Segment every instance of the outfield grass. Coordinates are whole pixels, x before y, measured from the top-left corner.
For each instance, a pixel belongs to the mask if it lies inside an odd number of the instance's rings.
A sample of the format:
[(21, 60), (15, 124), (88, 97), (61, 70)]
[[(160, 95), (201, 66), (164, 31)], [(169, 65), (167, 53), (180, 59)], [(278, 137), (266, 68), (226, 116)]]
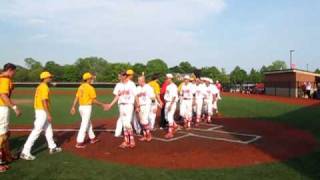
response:
[[(38, 159), (32, 162), (18, 161), (12, 164), (12, 170), (0, 175), (1, 180), (4, 179), (200, 179), (246, 179), (320, 179), (320, 152), (319, 148), (315, 151), (303, 157), (296, 158), (285, 162), (238, 168), (195, 170), (175, 170), (153, 169), (134, 167), (130, 166), (85, 159), (65, 152), (49, 156), (46, 150), (44, 138), (41, 138), (36, 149)], [(273, 102), (265, 102), (248, 99), (233, 97), (224, 97), (220, 106), (220, 110), (224, 116), (233, 117), (249, 117), (255, 120), (266, 120), (280, 123), (284, 123), (311, 132), (317, 139), (320, 143), (320, 106), (316, 107), (306, 107), (295, 105), (290, 105)], [(62, 95), (56, 95), (52, 97), (52, 105), (54, 117), (56, 124), (69, 124), (79, 120), (79, 117), (70, 117), (69, 112), (73, 97)], [(24, 116), (20, 119), (12, 118), (12, 124), (31, 124), (33, 120), (33, 110), (31, 105), (23, 105)], [(105, 112), (95, 107), (94, 118), (106, 118), (116, 116), (116, 109), (110, 112)], [(26, 137), (15, 137), (10, 140), (15, 151), (20, 148), (24, 142)], [(100, 97), (103, 100), (110, 100), (111, 96)], [(28, 98), (23, 96), (15, 96), (15, 98)]]

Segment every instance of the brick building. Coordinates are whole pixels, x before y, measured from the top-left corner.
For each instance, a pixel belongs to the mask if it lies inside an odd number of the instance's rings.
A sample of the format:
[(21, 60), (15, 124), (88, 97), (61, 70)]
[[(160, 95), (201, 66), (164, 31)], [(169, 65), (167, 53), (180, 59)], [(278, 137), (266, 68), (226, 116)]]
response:
[(283, 70), (266, 72), (264, 73), (265, 85), (265, 94), (270, 95), (280, 96), (291, 97), (301, 97), (303, 93), (302, 88), (305, 82), (311, 82), (313, 86), (313, 88), (317, 87), (318, 83), (320, 83), (320, 74), (318, 74), (306, 71), (295, 69), (289, 69), (287, 70)]

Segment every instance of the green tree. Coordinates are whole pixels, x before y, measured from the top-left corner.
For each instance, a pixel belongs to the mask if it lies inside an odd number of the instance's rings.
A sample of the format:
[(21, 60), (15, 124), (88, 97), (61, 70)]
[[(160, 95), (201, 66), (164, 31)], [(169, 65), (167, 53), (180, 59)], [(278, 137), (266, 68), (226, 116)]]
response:
[(102, 75), (105, 75), (105, 69), (109, 69), (109, 65), (107, 61), (105, 59), (96, 57), (88, 57), (84, 58), (80, 58), (76, 61), (75, 66), (77, 67), (79, 74), (80, 77), (83, 73), (88, 72), (95, 73), (97, 77), (97, 81), (102, 81), (106, 78)]
[(14, 79), (14, 81), (19, 82), (24, 82), (29, 81), (28, 75), (29, 71), (29, 70), (21, 66), (17, 66), (16, 73)]
[(196, 68), (192, 66), (189, 62), (185, 61), (183, 63), (182, 61), (179, 65), (180, 73), (193, 73), (193, 72), (195, 69)]
[(162, 76), (164, 76), (168, 71), (168, 67), (167, 65), (163, 60), (159, 59), (154, 59), (149, 61), (148, 61), (146, 65), (146, 73), (148, 76), (154, 74), (154, 73), (158, 73)]
[(205, 67), (201, 69), (201, 76), (212, 78), (213, 80), (217, 80), (221, 77), (221, 73), (217, 67), (213, 66), (211, 67)]
[(140, 63), (137, 63), (133, 65), (132, 68), (136, 74), (141, 75), (143, 72), (146, 73), (145, 70), (146, 72), (146, 66), (144, 64)]
[(38, 81), (40, 80), (39, 76), (40, 74), (43, 70), (42, 64), (38, 61), (37, 61), (32, 58), (26, 58), (25, 61), (25, 63), (28, 69), (28, 75), (27, 73), (28, 81), (34, 81), (32, 82)]
[(70, 82), (77, 82), (81, 81), (81, 75), (78, 68), (74, 65), (65, 65), (63, 66), (62, 67), (63, 70), (62, 70), (64, 74), (61, 78), (61, 81)]
[(253, 83), (257, 83), (262, 82), (262, 79), (263, 75), (258, 71), (253, 68), (252, 68), (249, 75), (248, 76), (248, 81), (252, 82)]
[(48, 71), (54, 75), (54, 80), (57, 81), (62, 81), (65, 75), (65, 74), (63, 67), (53, 61), (49, 61), (45, 64), (44, 69)]
[(318, 67), (315, 71), (315, 73), (316, 73), (320, 74), (320, 69)]
[(43, 68), (41, 63), (40, 62), (35, 60), (32, 58), (26, 58), (24, 61), (28, 69), (32, 70), (34, 69), (38, 69), (42, 68), (41, 69)]
[(230, 79), (231, 83), (236, 84), (243, 84), (247, 79), (247, 72), (239, 67), (240, 66), (236, 66), (234, 70), (232, 71), (230, 75)]
[(275, 60), (277, 61), (272, 62), (272, 64), (267, 67), (268, 71), (272, 71), (281, 70), (287, 69), (287, 66), (285, 61), (279, 60)]
[(130, 64), (128, 63), (114, 63), (112, 64), (108, 64), (111, 66), (108, 66), (105, 68), (104, 69), (102, 76), (106, 82), (118, 82), (118, 74), (131, 68)]

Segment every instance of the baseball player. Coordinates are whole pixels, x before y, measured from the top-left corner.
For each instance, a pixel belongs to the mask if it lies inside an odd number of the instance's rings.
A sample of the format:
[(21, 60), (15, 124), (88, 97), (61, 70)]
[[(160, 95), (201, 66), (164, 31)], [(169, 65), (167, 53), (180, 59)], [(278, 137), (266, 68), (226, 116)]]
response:
[(211, 120), (213, 113), (213, 89), (210, 83), (210, 79), (208, 78), (204, 78), (205, 85), (205, 89), (204, 104), (204, 111), (207, 116), (206, 119), (207, 123), (211, 123), (212, 120)]
[[(119, 112), (119, 118), (121, 121), (123, 126), (124, 132), (124, 139), (123, 143), (118, 147), (122, 148), (126, 148), (130, 147), (131, 148), (135, 147), (135, 143), (133, 133), (133, 129), (131, 124), (132, 118), (132, 116), (134, 112), (134, 107), (136, 100), (136, 88), (135, 84), (129, 82), (128, 75), (124, 72), (121, 77), (121, 83), (118, 83), (114, 89), (113, 93), (115, 96), (113, 100), (110, 104), (109, 103), (105, 109), (106, 110), (110, 110), (115, 103), (118, 102)], [(136, 105), (139, 106), (139, 104)]]
[(220, 96), (220, 92), (217, 86), (216, 87), (216, 83), (215, 85), (212, 80), (210, 81), (211, 85), (210, 86), (212, 87), (213, 99), (213, 113), (216, 114), (218, 113), (218, 102), (221, 98)]
[[(116, 128), (114, 133), (114, 137), (120, 137), (122, 133), (123, 129), (123, 125), (121, 120), (120, 117), (117, 119), (116, 126)], [(120, 72), (118, 75), (118, 79), (119, 81), (116, 85), (116, 86), (121, 83), (123, 82), (123, 80), (122, 82), (123, 78)]]
[(83, 74), (82, 78), (84, 82), (81, 84), (77, 91), (70, 113), (73, 115), (76, 113), (76, 106), (79, 102), (79, 110), (81, 118), (82, 119), (80, 128), (78, 134), (77, 139), (76, 148), (85, 148), (85, 144), (84, 143), (86, 135), (87, 132), (89, 137), (90, 141), (90, 144), (94, 144), (100, 141), (99, 140), (96, 136), (95, 136), (90, 118), (91, 118), (92, 106), (92, 104), (96, 104), (101, 106), (103, 108), (106, 106), (95, 98), (97, 97), (95, 89), (91, 84), (94, 82), (94, 76), (90, 73), (88, 72)]
[(152, 87), (145, 83), (145, 78), (144, 76), (140, 76), (138, 79), (138, 83), (139, 85), (137, 88), (137, 99), (139, 106), (136, 107), (137, 115), (138, 116), (140, 120), (140, 124), (142, 125), (143, 131), (143, 137), (138, 140), (142, 141), (146, 141), (150, 142), (152, 140), (151, 131), (150, 133), (149, 115), (152, 101), (155, 101), (155, 96), (154, 91), (152, 88)]
[(180, 94), (181, 98), (180, 109), (180, 113), (182, 116), (184, 120), (184, 122), (185, 128), (190, 129), (191, 127), (192, 118), (193, 106), (194, 88), (194, 86), (190, 82), (190, 78), (187, 74), (184, 78), (184, 82), (181, 88)]
[(197, 127), (201, 120), (201, 119), (203, 104), (204, 97), (206, 92), (205, 86), (202, 82), (200, 78), (197, 78), (196, 81), (196, 83), (194, 87), (195, 91), (195, 101), (196, 117), (196, 125)]
[(166, 76), (168, 84), (167, 88), (166, 86), (166, 91), (164, 95), (165, 105), (165, 116), (167, 121), (168, 121), (169, 126), (168, 133), (164, 137), (169, 139), (174, 137), (174, 133), (175, 131), (178, 127), (174, 120), (174, 116), (178, 99), (178, 89), (176, 85), (172, 82), (173, 76), (172, 74), (167, 74)]
[[(136, 116), (136, 115), (133, 110), (132, 120), (131, 121), (134, 131), (135, 129), (136, 134), (140, 135), (141, 133), (141, 127), (137, 117)], [(115, 133), (115, 137), (117, 137), (121, 136), (122, 131), (123, 129), (122, 130), (123, 125), (121, 123), (122, 121), (118, 119), (117, 121)], [(128, 83), (134, 85), (135, 87), (135, 83), (132, 80), (134, 75), (134, 71), (130, 69), (129, 68), (126, 72), (128, 81)]]
[(34, 100), (35, 116), (34, 127), (25, 144), (21, 153), (20, 158), (26, 160), (34, 160), (35, 158), (36, 157), (31, 154), (32, 145), (33, 147), (34, 143), (38, 138), (43, 130), (45, 131), (45, 135), (49, 148), (49, 153), (51, 154), (59, 152), (63, 151), (62, 150), (62, 148), (58, 147), (54, 141), (53, 136), (53, 131), (51, 123), (52, 123), (52, 118), (50, 108), (50, 102), (48, 82), (49, 83), (52, 81), (53, 75), (46, 71), (45, 71), (40, 74), (40, 76), (41, 82), (36, 89)]
[(13, 89), (13, 84), (12, 80), (16, 72), (16, 67), (14, 64), (8, 63), (4, 65), (3, 72), (1, 73), (0, 80), (0, 172), (4, 172), (8, 170), (9, 166), (5, 164), (10, 162), (14, 159), (11, 154), (9, 147), (9, 122), (9, 108), (10, 108), (15, 111), (16, 116), (20, 116), (21, 112), (17, 106), (13, 102), (10, 97)]
[(152, 80), (148, 84), (153, 88), (156, 99), (152, 101), (149, 116), (150, 131), (154, 130), (155, 122), (158, 109), (158, 105), (161, 109), (163, 105), (163, 104), (160, 97), (160, 85), (158, 83), (159, 76), (160, 75), (157, 74), (153, 75)]
[[(136, 117), (136, 113), (133, 113), (133, 114), (132, 118), (133, 116), (132, 122), (133, 128), (138, 136), (139, 134), (140, 136), (142, 129), (137, 116)], [(135, 82), (133, 80), (134, 75), (134, 71), (132, 69), (128, 69), (126, 72), (126, 73), (128, 76), (127, 78), (129, 79), (129, 83), (133, 84), (134, 86), (135, 84)]]
[(217, 80), (215, 84), (216, 88), (217, 88), (218, 92), (217, 98), (216, 105), (214, 105), (215, 111), (216, 109), (216, 114), (219, 114), (218, 107), (218, 103), (222, 98), (221, 97), (221, 93), (223, 89), (223, 88), (220, 82)]

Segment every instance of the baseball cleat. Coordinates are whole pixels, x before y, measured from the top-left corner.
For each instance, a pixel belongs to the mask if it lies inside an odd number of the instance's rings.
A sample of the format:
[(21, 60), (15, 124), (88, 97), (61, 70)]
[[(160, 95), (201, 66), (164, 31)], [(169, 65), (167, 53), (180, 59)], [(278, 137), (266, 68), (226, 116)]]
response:
[(142, 137), (138, 140), (141, 141), (146, 141), (148, 139), (146, 137)]
[(137, 145), (134, 143), (130, 143), (129, 147), (132, 148), (133, 148)]
[(175, 136), (171, 133), (167, 133), (165, 136), (166, 139), (169, 139), (174, 137)]
[(9, 166), (5, 165), (0, 165), (0, 173), (6, 172), (9, 168)]
[(129, 144), (127, 142), (123, 142), (123, 143), (119, 145), (119, 149), (120, 148), (124, 149), (129, 147)]
[(151, 136), (147, 137), (146, 141), (149, 142), (153, 141), (152, 140), (152, 136), (150, 135)]
[(49, 150), (49, 154), (52, 154), (62, 152), (62, 148), (58, 147), (54, 148)]
[(84, 143), (78, 143), (74, 146), (78, 149), (84, 149), (86, 147)]
[(20, 159), (27, 160), (27, 161), (31, 161), (36, 159), (36, 157), (30, 154), (31, 155), (27, 155), (22, 153), (20, 155)]
[(100, 141), (99, 139), (95, 137), (96, 138), (90, 139), (90, 144), (94, 144)]

